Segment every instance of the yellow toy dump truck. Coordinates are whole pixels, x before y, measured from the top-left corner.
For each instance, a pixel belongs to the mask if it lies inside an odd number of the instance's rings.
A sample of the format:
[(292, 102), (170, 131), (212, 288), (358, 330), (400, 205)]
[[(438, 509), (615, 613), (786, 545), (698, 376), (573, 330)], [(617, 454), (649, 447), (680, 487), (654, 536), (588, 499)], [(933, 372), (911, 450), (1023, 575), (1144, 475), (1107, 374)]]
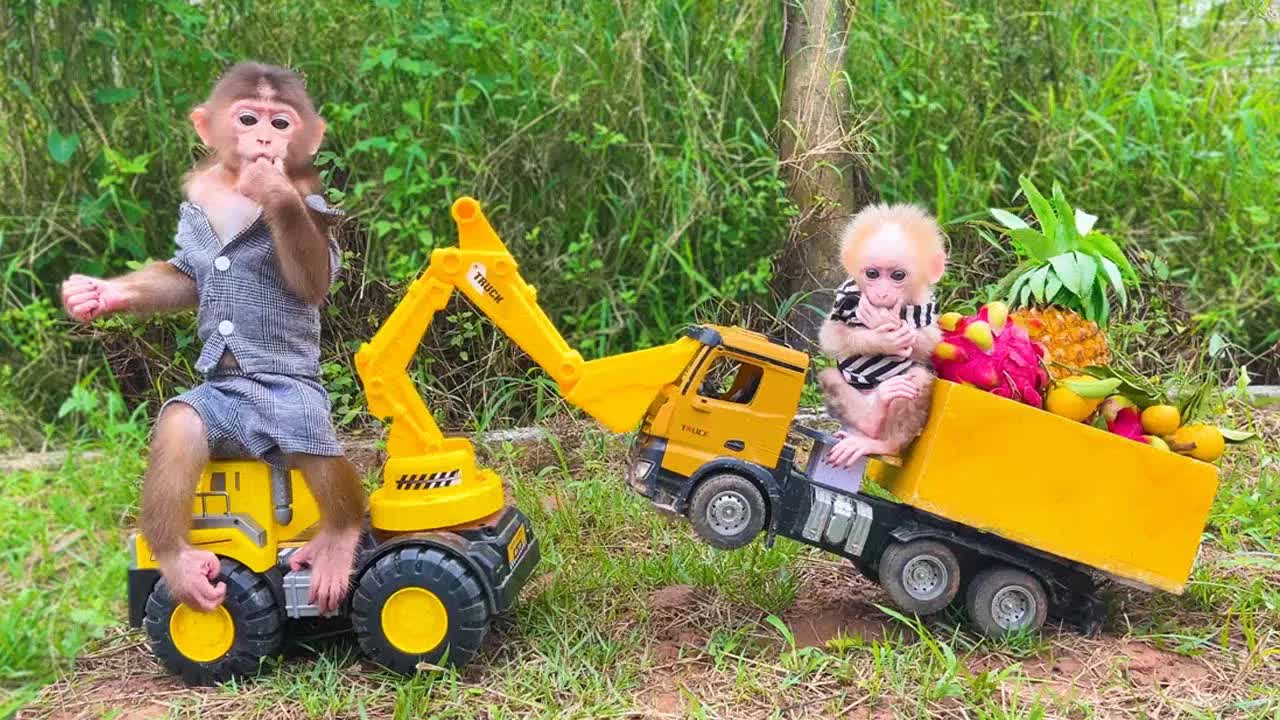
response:
[[(978, 627), (993, 633), (1039, 627), (1049, 612), (1097, 626), (1096, 583), (1105, 576), (1179, 592), (1190, 570), (1217, 479), (1212, 467), (965, 387), (939, 381), (928, 426), (900, 468), (872, 460), (869, 472), (898, 497), (896, 502), (863, 493), (822, 464), (833, 437), (793, 424), (810, 358), (776, 340), (738, 328), (699, 325), (668, 345), (587, 362), (568, 345), (537, 303), (537, 296), (474, 199), (463, 197), (452, 206), (460, 244), (433, 251), (429, 265), (356, 360), (372, 413), (392, 421), (381, 487), (371, 495), (369, 522), (352, 576), (352, 596), (342, 608), (366, 654), (391, 669), (411, 673), (420, 662), (463, 664), (475, 653), (493, 615), (508, 610), (538, 560), (538, 545), (524, 515), (505, 503), (502, 482), (494, 472), (478, 467), (470, 440), (444, 437), (406, 371), (423, 334), (457, 289), (555, 379), (564, 398), (616, 433), (637, 429), (626, 483), (661, 509), (686, 516), (700, 537), (720, 548), (742, 547), (761, 533), (790, 537), (851, 559), (905, 610), (923, 614), (946, 607), (966, 587), (965, 604)], [(318, 614), (308, 602), (309, 573), (288, 569), (288, 558), (309, 536), (319, 515), (300, 474), (279, 472), (260, 462), (214, 462), (204, 472), (193, 509), (192, 543), (221, 555), (228, 600), (211, 614), (173, 603), (143, 538), (135, 536), (129, 582), (130, 621), (145, 627), (163, 664), (191, 682), (210, 682), (251, 671), (280, 648), (292, 624)], [(808, 461), (801, 464), (802, 445), (811, 442)]]

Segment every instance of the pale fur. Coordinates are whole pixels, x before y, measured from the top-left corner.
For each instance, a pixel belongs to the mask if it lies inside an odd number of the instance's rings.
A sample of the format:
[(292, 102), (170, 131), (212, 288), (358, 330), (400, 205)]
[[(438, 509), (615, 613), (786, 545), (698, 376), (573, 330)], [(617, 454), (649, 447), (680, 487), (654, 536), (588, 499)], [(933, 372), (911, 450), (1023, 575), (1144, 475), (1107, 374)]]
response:
[[(892, 226), (894, 238), (901, 238), (904, 264), (925, 281), (906, 289), (904, 302), (914, 305), (932, 300), (932, 287), (945, 271), (946, 250), (941, 228), (931, 215), (919, 207), (908, 204), (878, 204), (867, 207), (854, 217), (840, 240), (840, 260), (849, 276), (856, 279), (859, 275), (861, 253), (868, 241)], [(898, 451), (920, 434), (927, 419), (934, 376), (928, 368), (933, 351), (941, 338), (941, 332), (935, 325), (917, 331), (910, 358), (921, 364), (908, 372), (919, 388), (919, 395), (911, 399), (895, 399), (883, 407), (883, 421), (877, 432), (868, 436), (880, 441), (892, 452)], [(849, 386), (834, 368), (818, 375), (829, 412), (847, 427), (858, 427), (857, 418), (878, 414), (876, 403), (882, 402), (874, 390), (861, 392)], [(851, 356), (871, 354), (890, 354), (894, 349), (886, 346), (882, 336), (873, 329), (853, 327), (837, 320), (827, 319), (819, 330), (819, 346), (838, 362)]]

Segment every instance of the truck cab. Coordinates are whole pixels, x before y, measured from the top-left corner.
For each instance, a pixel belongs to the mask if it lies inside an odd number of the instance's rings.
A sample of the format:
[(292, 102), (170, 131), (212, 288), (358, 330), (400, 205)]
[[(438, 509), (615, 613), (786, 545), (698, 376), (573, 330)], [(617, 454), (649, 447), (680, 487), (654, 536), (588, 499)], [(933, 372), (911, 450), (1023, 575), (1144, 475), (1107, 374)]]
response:
[(783, 496), (791, 475), (794, 450), (787, 442), (810, 362), (808, 355), (758, 333), (738, 328), (704, 325), (690, 328), (685, 335), (701, 344), (677, 379), (659, 392), (644, 417), (633, 450), (633, 460), (628, 469), (628, 484), (664, 511), (689, 516), (701, 536), (715, 546), (728, 549), (747, 543), (770, 522), (769, 511)]

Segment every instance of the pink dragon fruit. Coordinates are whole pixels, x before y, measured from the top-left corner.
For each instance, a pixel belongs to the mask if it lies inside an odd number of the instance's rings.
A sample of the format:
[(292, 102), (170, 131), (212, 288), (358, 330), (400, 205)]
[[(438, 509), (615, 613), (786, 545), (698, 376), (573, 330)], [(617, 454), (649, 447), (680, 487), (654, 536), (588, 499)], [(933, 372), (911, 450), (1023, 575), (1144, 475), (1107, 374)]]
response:
[(1144, 435), (1138, 411), (1132, 407), (1124, 407), (1117, 411), (1114, 418), (1107, 423), (1107, 427), (1110, 432), (1135, 441), (1149, 444), (1148, 436)]
[(999, 301), (986, 304), (973, 316), (965, 317), (957, 313), (946, 313), (939, 318), (939, 325), (943, 331), (943, 339), (933, 353), (933, 363), (939, 378), (973, 386), (1039, 408), (1043, 406), (1043, 393), (1050, 380), (1042, 362), (1045, 352), (1043, 346), (1032, 340), (1024, 329), (1008, 321), (1008, 307)]

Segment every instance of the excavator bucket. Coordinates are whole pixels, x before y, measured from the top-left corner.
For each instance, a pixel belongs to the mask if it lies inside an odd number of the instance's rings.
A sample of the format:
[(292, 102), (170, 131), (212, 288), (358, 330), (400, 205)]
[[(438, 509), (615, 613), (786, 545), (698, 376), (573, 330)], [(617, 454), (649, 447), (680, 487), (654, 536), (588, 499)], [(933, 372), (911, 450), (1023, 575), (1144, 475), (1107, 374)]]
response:
[(674, 382), (700, 349), (701, 343), (691, 338), (682, 338), (670, 344), (587, 362), (583, 365), (581, 377), (564, 395), (569, 403), (581, 408), (612, 431), (622, 433), (634, 429), (663, 386)]

